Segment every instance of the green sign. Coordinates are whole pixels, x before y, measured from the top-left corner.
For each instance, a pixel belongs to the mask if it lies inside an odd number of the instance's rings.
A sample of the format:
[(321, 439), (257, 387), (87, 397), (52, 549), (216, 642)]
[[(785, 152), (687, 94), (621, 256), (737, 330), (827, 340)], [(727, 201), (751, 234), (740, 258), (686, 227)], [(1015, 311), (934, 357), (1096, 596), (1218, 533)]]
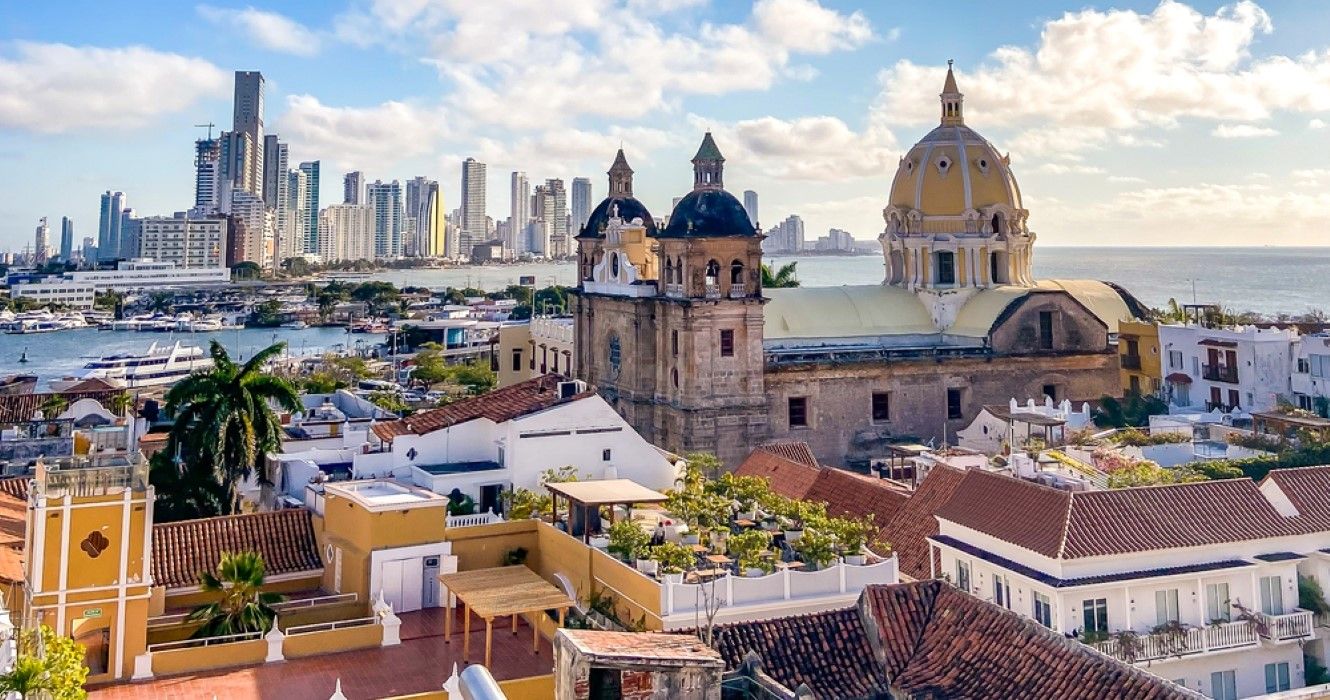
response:
[(83, 615), (84, 618), (100, 618), (103, 612), (101, 608), (91, 608), (89, 609), (85, 609)]

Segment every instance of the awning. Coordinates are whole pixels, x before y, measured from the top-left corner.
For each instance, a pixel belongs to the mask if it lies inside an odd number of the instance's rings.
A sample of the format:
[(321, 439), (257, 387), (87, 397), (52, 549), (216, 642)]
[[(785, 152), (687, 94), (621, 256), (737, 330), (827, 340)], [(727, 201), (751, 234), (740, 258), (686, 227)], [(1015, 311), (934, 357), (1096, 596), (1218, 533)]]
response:
[(1192, 383), (1192, 378), (1187, 374), (1179, 372), (1175, 372), (1168, 375), (1166, 379), (1169, 383), (1178, 384), (1188, 384)]
[(1235, 341), (1224, 340), (1213, 338), (1207, 338), (1199, 341), (1198, 345), (1231, 348), (1237, 348), (1237, 342)]

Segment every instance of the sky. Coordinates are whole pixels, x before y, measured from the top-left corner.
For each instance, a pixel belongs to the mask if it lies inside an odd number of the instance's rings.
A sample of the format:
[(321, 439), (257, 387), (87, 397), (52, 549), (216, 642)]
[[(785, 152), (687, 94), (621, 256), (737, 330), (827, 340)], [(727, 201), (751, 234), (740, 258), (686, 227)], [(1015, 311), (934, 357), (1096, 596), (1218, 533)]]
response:
[(321, 160), (321, 204), (341, 202), (341, 172), (362, 169), (371, 181), (426, 176), (440, 181), (448, 209), (456, 207), (462, 159), (471, 156), (489, 164), (488, 214), (500, 220), (509, 214), (509, 172), (522, 169), (533, 181), (590, 176), (595, 200), (606, 194), (605, 172), (621, 144), (636, 171), (635, 192), (658, 217), (691, 186), (690, 158), (708, 128), (726, 156), (726, 189), (760, 193), (759, 222), (768, 229), (793, 212), (805, 218), (809, 239), (841, 227), (861, 240), (875, 238), (899, 158), (938, 121), (937, 101), (948, 59), (954, 59), (968, 123), (1009, 156), (1041, 245), (1330, 245), (1330, 194), (1330, 3), (1297, 1), (1056, 3), (1039, 1), (861, 2), (830, 0), (397, 0), (208, 2), (0, 2), (0, 250), (22, 250), (43, 215), (58, 235), (60, 216), (72, 216), (78, 238), (96, 235), (100, 192), (122, 190), (139, 215), (167, 215), (192, 205), (192, 147), (210, 122), (229, 129), (234, 70), (260, 70), (267, 80), (265, 128), (290, 144), (291, 162)]

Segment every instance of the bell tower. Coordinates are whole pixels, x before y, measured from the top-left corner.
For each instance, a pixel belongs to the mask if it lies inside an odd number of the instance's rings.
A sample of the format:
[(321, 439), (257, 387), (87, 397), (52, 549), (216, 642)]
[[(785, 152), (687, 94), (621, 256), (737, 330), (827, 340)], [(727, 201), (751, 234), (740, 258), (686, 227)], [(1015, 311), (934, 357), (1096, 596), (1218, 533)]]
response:
[(723, 168), (725, 160), (712, 137), (711, 132), (707, 131), (697, 153), (691, 161), (694, 167), (694, 191), (703, 190), (723, 190)]

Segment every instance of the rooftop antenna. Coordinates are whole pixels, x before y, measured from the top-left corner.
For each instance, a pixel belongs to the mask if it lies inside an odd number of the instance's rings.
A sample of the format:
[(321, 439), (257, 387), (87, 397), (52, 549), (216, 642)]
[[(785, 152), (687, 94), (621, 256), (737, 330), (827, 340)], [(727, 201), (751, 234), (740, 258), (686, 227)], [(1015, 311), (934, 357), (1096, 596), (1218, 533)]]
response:
[(211, 141), (211, 133), (212, 129), (215, 125), (214, 123), (210, 122), (205, 124), (195, 124), (194, 127), (197, 128), (208, 128), (208, 134), (207, 139)]

